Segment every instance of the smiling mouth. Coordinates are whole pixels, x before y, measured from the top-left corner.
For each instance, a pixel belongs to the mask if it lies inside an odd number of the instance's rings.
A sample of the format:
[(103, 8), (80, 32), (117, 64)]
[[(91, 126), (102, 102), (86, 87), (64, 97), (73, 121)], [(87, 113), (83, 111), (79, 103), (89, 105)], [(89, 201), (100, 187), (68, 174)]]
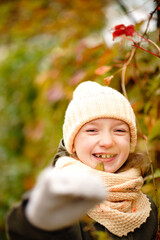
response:
[(97, 158), (106, 159), (110, 159), (116, 156), (116, 154), (92, 154)]

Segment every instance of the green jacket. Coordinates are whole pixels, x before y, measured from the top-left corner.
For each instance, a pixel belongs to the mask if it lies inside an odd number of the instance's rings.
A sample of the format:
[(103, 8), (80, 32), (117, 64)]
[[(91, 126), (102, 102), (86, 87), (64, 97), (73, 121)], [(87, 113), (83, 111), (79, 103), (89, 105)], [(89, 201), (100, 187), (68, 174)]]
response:
[[(74, 223), (74, 225), (64, 229), (57, 231), (45, 231), (37, 228), (30, 224), (26, 218), (24, 214), (24, 210), (27, 204), (29, 197), (26, 196), (21, 203), (12, 208), (10, 212), (7, 217), (6, 228), (7, 234), (9, 240), (92, 240), (96, 239), (92, 234), (92, 232), (88, 229), (87, 231), (85, 228), (87, 223), (83, 222)], [(125, 240), (154, 240), (156, 236), (157, 228), (157, 210), (155, 204), (152, 199), (148, 197), (151, 203), (152, 210), (146, 222), (142, 224), (140, 228), (135, 229), (135, 231), (128, 233), (128, 235), (124, 237), (120, 237), (116, 236), (111, 233), (104, 227), (98, 223), (93, 224), (96, 231), (102, 231), (108, 234), (109, 239), (120, 240), (120, 239)], [(68, 155), (64, 146), (63, 142), (62, 140), (59, 146), (58, 152), (55, 156), (53, 163), (53, 166), (57, 159), (62, 156)]]

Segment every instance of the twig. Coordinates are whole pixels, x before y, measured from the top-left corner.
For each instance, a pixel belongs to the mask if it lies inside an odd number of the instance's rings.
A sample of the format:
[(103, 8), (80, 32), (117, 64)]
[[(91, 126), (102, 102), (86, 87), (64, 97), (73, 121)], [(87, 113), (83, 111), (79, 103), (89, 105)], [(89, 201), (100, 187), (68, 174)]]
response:
[(139, 48), (153, 55), (158, 57), (159, 59), (160, 57), (160, 55), (158, 55), (143, 48), (139, 46), (134, 44), (135, 45), (131, 45), (137, 48)]
[(150, 39), (147, 40), (154, 45), (157, 49), (160, 55), (160, 49), (158, 45), (153, 41)]
[(125, 86), (125, 76), (127, 67), (130, 63), (135, 53), (136, 49), (137, 48), (133, 48), (131, 52), (130, 56), (126, 63), (124, 65), (122, 69), (122, 77), (121, 81), (122, 79), (121, 83), (122, 89), (124, 95), (128, 100), (128, 98)]
[[(134, 32), (139, 36), (140, 36), (142, 40), (144, 39), (146, 41), (154, 45), (157, 49), (160, 55), (160, 48), (155, 42), (150, 39), (146, 39), (143, 35), (142, 37), (138, 32)], [(138, 47), (141, 48), (134, 43), (134, 42), (133, 40), (134, 45), (133, 43), (133, 46)], [(149, 52), (150, 53), (154, 55), (160, 57), (158, 55), (148, 51)], [(143, 48), (140, 49), (144, 50), (146, 51), (148, 50), (146, 50)], [(129, 40), (131, 40), (130, 38)]]
[(150, 13), (150, 17), (149, 17), (146, 29), (143, 35), (144, 37), (146, 35), (149, 27), (150, 22), (154, 14), (157, 10), (159, 5), (159, 3), (158, 3), (155, 9)]

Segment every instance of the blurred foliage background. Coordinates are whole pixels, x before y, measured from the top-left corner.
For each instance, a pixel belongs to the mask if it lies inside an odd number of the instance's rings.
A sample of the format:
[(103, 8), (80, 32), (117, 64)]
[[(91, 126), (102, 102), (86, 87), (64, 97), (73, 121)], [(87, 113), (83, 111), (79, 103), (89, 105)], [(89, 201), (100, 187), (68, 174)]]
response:
[[(0, 7), (0, 131), (0, 185), (1, 189), (0, 200), (0, 239), (6, 239), (5, 232), (5, 218), (8, 211), (13, 205), (21, 199), (22, 194), (33, 187), (37, 174), (46, 166), (51, 163), (59, 142), (62, 137), (62, 127), (65, 110), (75, 88), (80, 81), (91, 80), (104, 84), (104, 79), (113, 75), (110, 86), (122, 92), (121, 83), (121, 77), (122, 69), (128, 58), (133, 47), (124, 39), (116, 41), (110, 46), (104, 38), (102, 32), (107, 28), (109, 19), (115, 17), (105, 13), (110, 2), (106, 0), (36, 0), (32, 1), (24, 0), (0, 0)], [(159, 58), (138, 48), (133, 58), (126, 70), (126, 91), (136, 114), (140, 127), (137, 151), (146, 151), (144, 138), (148, 138), (148, 149), (153, 162), (156, 184), (159, 189), (160, 165), (160, 72)], [(151, 16), (157, 23), (157, 28), (153, 31), (147, 31), (145, 36), (159, 45), (159, 10), (154, 11), (159, 2), (151, 0), (155, 8), (149, 10), (145, 20), (134, 20), (135, 30), (143, 35), (142, 26)], [(146, 179), (143, 191), (155, 199), (154, 188), (150, 174)], [(122, 1), (114, 0), (118, 7), (127, 15), (127, 9)], [(152, 44), (145, 44), (144, 48), (157, 53), (157, 49)], [(109, 25), (108, 33), (111, 27)]]

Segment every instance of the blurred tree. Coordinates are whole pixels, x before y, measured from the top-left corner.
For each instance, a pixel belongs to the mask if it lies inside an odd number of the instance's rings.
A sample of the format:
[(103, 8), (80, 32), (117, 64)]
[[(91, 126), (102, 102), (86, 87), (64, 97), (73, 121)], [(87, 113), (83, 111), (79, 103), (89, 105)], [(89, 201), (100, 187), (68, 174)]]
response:
[[(59, 141), (62, 136), (62, 127), (65, 109), (72, 95), (72, 91), (80, 81), (91, 80), (103, 83), (105, 79), (113, 75), (110, 85), (121, 91), (121, 73), (124, 65), (129, 57), (132, 47), (127, 40), (122, 39), (109, 48), (103, 38), (101, 31), (105, 28), (106, 20), (105, 11), (108, 1), (104, 0), (38, 0), (32, 1), (24, 0), (6, 1), (0, 1), (0, 44), (0, 116), (0, 166), (1, 170), (0, 181), (1, 188), (0, 205), (0, 239), (6, 239), (4, 233), (4, 218), (11, 205), (19, 200), (22, 194), (33, 187), (36, 176), (40, 170), (50, 163), (53, 156), (56, 151)], [(148, 137), (149, 142), (148, 146), (152, 157), (155, 168), (160, 168), (159, 158), (160, 152), (160, 124), (159, 120), (160, 114), (160, 91), (159, 58), (141, 50), (137, 49), (133, 59), (126, 69), (125, 80), (127, 93), (135, 111), (140, 126), (144, 135)], [(154, 198), (154, 189), (149, 177), (143, 190)], [(139, 131), (138, 151), (145, 151), (143, 136)], [(148, 33), (149, 38), (158, 44), (158, 30), (152, 33)], [(155, 48), (149, 44), (142, 43), (149, 51), (156, 52)], [(134, 27), (139, 33), (143, 22), (137, 22)], [(157, 185), (160, 174), (157, 170), (156, 175)]]
[[(34, 1), (22, 0), (14, 1), (0, 1), (0, 41), (1, 45), (0, 50), (0, 112), (1, 116), (0, 121), (0, 165), (1, 169), (0, 184), (2, 189), (0, 199), (0, 239), (5, 239), (4, 228), (4, 218), (10, 206), (21, 198), (22, 193), (28, 190), (33, 186), (35, 177), (39, 170), (48, 164), (56, 151), (57, 146), (62, 134), (62, 126), (64, 113), (69, 97), (69, 93), (66, 94), (68, 77), (74, 73), (78, 74), (70, 64), (74, 64), (75, 54), (72, 50), (78, 41), (91, 34), (98, 34), (104, 25), (105, 19), (103, 8), (106, 1), (68, 1), (38, 0)], [(82, 71), (77, 75), (80, 81), (85, 73)], [(72, 91), (69, 87), (68, 92)]]

